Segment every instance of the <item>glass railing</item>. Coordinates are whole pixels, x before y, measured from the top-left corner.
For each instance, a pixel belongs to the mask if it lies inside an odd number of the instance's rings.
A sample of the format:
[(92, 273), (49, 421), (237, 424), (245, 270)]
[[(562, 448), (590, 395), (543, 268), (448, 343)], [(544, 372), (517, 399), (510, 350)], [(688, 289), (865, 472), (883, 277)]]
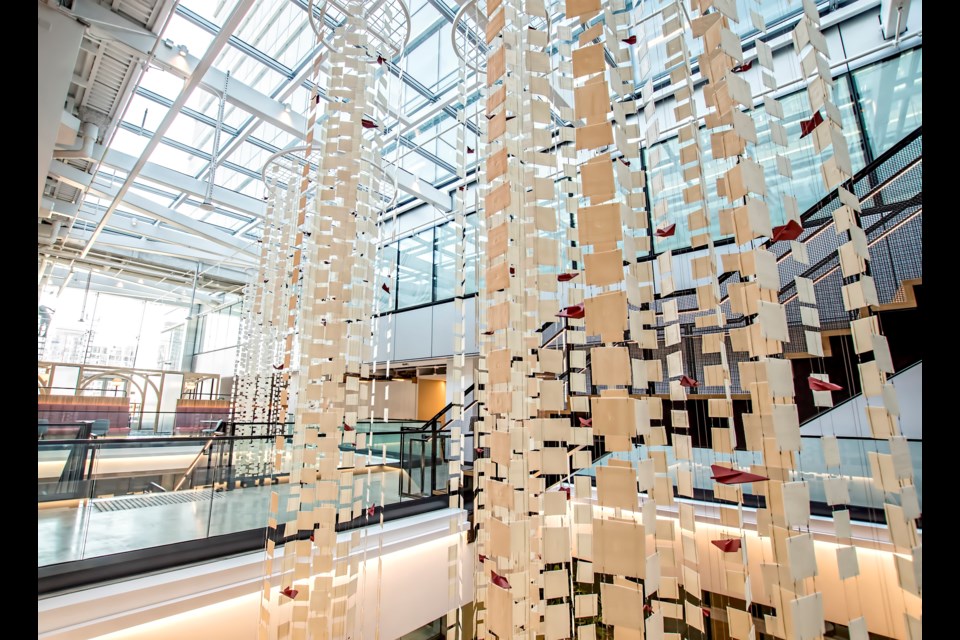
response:
[[(90, 436), (113, 438), (166, 436), (202, 436), (218, 431), (226, 435), (232, 435), (229, 408), (222, 411), (193, 411), (149, 412), (150, 423), (161, 425), (164, 430), (158, 431), (143, 425), (135, 414), (107, 409), (72, 409), (68, 411), (38, 410), (38, 439), (76, 439)], [(391, 420), (373, 419), (360, 422), (356, 426), (358, 431), (379, 433), (424, 427), (425, 420)], [(267, 430), (254, 428), (235, 435), (267, 435)], [(292, 433), (293, 422), (286, 422), (284, 433)], [(247, 427), (266, 426), (268, 423), (241, 423)], [(273, 427), (279, 423), (269, 423)]]
[[(279, 522), (295, 519), (295, 513), (283, 511), (293, 491), (289, 481), (293, 447), (288, 425), (262, 425), (259, 429), (272, 432), (258, 435), (228, 435), (251, 428), (250, 424), (224, 424), (226, 435), (214, 434), (198, 437), (151, 437), (48, 439), (38, 440), (38, 567), (247, 531), (262, 530), (267, 524), (271, 492), (280, 494)], [(386, 510), (395, 505), (421, 500), (446, 492), (447, 482), (446, 446), (424, 447), (413, 441), (424, 438), (422, 433), (385, 429), (366, 432), (359, 426), (357, 444), (341, 444), (339, 467), (357, 469), (352, 487)], [(363, 523), (338, 523), (346, 529)], [(278, 433), (286, 445), (277, 450)]]
[[(589, 467), (577, 471), (574, 475), (596, 476), (596, 467), (607, 465), (611, 459), (628, 460), (634, 463), (649, 458), (652, 450), (665, 453), (668, 473), (676, 487), (678, 469), (685, 468), (692, 470), (693, 484), (696, 499), (720, 502), (713, 496), (712, 464), (749, 469), (751, 465), (762, 465), (761, 453), (753, 451), (734, 451), (732, 458), (729, 454), (719, 454), (712, 449), (693, 447), (691, 460), (676, 460), (673, 447), (640, 445), (629, 451), (605, 454)], [(882, 522), (884, 502), (899, 503), (897, 494), (884, 494), (873, 482), (868, 453), (890, 454), (889, 441), (851, 437), (837, 437), (841, 462), (839, 473), (847, 480), (851, 517)], [(802, 437), (796, 468), (791, 474), (793, 481), (808, 481), (811, 502), (825, 513), (829, 512), (824, 490), (823, 477), (837, 477), (838, 469), (826, 467), (820, 437)], [(922, 510), (922, 441), (907, 441), (913, 466), (913, 484)], [(761, 506), (762, 497), (755, 494), (753, 484), (743, 484), (744, 503), (750, 506)]]
[[(114, 438), (164, 436), (196, 436), (216, 429), (218, 422), (229, 420), (230, 412), (229, 408), (187, 411), (140, 411), (132, 409), (105, 406), (100, 408), (62, 409), (38, 408), (38, 439), (77, 439), (91, 433), (98, 437)], [(90, 431), (84, 429), (89, 425)]]

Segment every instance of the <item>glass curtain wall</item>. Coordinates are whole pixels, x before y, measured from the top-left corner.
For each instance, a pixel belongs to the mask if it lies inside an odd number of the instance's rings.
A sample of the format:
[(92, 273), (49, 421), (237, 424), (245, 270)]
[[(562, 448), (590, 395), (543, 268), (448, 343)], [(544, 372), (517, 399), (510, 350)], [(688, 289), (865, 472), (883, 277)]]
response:
[(228, 306), (204, 314), (198, 317), (192, 370), (207, 373), (216, 373), (222, 376), (229, 376), (234, 374), (241, 324), (241, 303), (237, 302)]
[[(388, 292), (380, 286), (378, 293), (380, 312), (390, 312), (454, 299), (456, 284), (456, 258), (458, 247), (457, 231), (453, 222), (445, 222), (386, 245), (380, 249), (381, 255), (380, 274), (385, 275), (392, 271), (396, 273), (396, 287)], [(477, 220), (475, 213), (466, 216), (465, 243), (466, 250), (465, 259), (465, 295), (474, 295), (478, 290), (477, 275), (478, 271)]]
[[(858, 171), (922, 123), (922, 48), (914, 48), (894, 57), (836, 77), (833, 89), (833, 100), (840, 110), (854, 170)], [(400, 311), (422, 305), (446, 301), (454, 297), (457, 238), (452, 223), (448, 222), (385, 245), (381, 250), (384, 268), (390, 265), (397, 274), (397, 286), (390, 293), (380, 290), (380, 312)], [(800, 121), (809, 117), (809, 101), (806, 91), (801, 90), (781, 98), (789, 145), (783, 148), (772, 141), (763, 105), (756, 107), (759, 142), (756, 149), (761, 165), (765, 167), (769, 204), (774, 225), (784, 224), (786, 218), (783, 202), (785, 194), (796, 198), (799, 211), (803, 212), (823, 197), (824, 191), (812, 137), (800, 138)], [(643, 159), (649, 175), (647, 184), (654, 184), (654, 176), (662, 177), (662, 188), (649, 196), (652, 208), (665, 199), (672, 218), (681, 220), (698, 206), (684, 204), (682, 192), (686, 184), (680, 163), (677, 137), (671, 137), (644, 150)], [(466, 292), (469, 296), (477, 291), (477, 258), (476, 215), (467, 216)], [(716, 199), (716, 179), (730, 167), (731, 160), (713, 159), (707, 152), (704, 162), (708, 199)], [(653, 238), (656, 253), (690, 247), (691, 238), (685, 224), (678, 224), (676, 234), (668, 238)], [(792, 175), (788, 177), (778, 173), (774, 155), (789, 157)], [(723, 240), (714, 210), (711, 232), (715, 240)]]
[(922, 124), (922, 48), (915, 48), (893, 58), (859, 69), (851, 74), (858, 96), (863, 120), (864, 134), (874, 156), (881, 154)]

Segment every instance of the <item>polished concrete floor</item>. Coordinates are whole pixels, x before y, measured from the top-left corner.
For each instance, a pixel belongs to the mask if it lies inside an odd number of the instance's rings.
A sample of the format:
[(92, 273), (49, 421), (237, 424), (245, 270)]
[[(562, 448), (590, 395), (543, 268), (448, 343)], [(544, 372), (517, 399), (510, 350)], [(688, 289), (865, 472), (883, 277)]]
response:
[[(270, 487), (253, 487), (224, 492), (217, 499), (103, 512), (91, 505), (74, 508), (38, 509), (38, 566), (53, 564), (263, 527), (267, 523), (270, 493), (276, 490), (280, 495), (280, 510), (285, 509), (291, 485), (281, 484)], [(392, 504), (400, 501), (400, 470), (387, 469), (370, 474), (370, 496), (375, 504)], [(418, 492), (415, 482), (411, 489)], [(279, 520), (284, 522), (285, 516), (281, 514)]]

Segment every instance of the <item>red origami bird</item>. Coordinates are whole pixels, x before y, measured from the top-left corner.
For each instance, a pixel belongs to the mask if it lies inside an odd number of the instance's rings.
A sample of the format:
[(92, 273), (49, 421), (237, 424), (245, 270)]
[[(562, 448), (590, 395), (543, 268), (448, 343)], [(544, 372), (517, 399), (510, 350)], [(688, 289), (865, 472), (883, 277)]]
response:
[(578, 418), (580, 425), (580, 426), (587, 427), (592, 427), (592, 418), (586, 418), (580, 417)]
[(767, 477), (714, 464), (711, 468), (714, 475), (710, 477), (719, 483), (724, 484), (740, 484), (770, 480)]
[(699, 386), (699, 382), (683, 374), (679, 380), (681, 387), (694, 388)]
[(773, 242), (784, 241), (790, 241), (795, 240), (802, 234), (804, 229), (802, 225), (795, 220), (790, 220), (784, 225), (773, 227), (771, 238)]
[(753, 60), (745, 62), (730, 70), (734, 73), (742, 73), (751, 69), (753, 65)]
[(809, 388), (814, 391), (838, 391), (843, 389), (843, 387), (834, 383), (832, 383), (826, 380), (822, 380), (811, 376), (808, 379)]
[(298, 590), (296, 590), (291, 587), (287, 587), (279, 592), (290, 599), (295, 599), (298, 593)]
[(583, 303), (571, 306), (565, 308), (558, 313), (556, 317), (576, 319), (585, 318), (585, 308)]
[(384, 291), (389, 294), (391, 291), (390, 287), (385, 283), (383, 283), (381, 287), (383, 291)]
[(571, 272), (567, 273), (557, 274), (557, 280), (560, 282), (566, 282), (571, 280), (575, 278), (579, 275), (579, 272)]
[(632, 35), (625, 39), (621, 39), (623, 40), (621, 41), (629, 45), (635, 45), (637, 42), (637, 37), (636, 35)]
[(809, 120), (801, 120), (800, 124), (801, 126), (801, 139), (812, 133), (817, 126), (823, 122), (823, 118), (818, 110)]
[(720, 540), (711, 540), (711, 543), (725, 553), (729, 553), (739, 551), (741, 547), (741, 539), (722, 539)]
[(505, 577), (496, 573), (496, 572), (491, 571), (491, 580), (493, 584), (504, 589), (510, 589), (511, 585)]
[(365, 118), (362, 118), (361, 121), (363, 128), (369, 129), (373, 129), (377, 128), (377, 124), (373, 120)]
[(665, 238), (673, 236), (675, 234), (676, 224), (671, 224), (657, 230), (655, 233), (656, 237)]

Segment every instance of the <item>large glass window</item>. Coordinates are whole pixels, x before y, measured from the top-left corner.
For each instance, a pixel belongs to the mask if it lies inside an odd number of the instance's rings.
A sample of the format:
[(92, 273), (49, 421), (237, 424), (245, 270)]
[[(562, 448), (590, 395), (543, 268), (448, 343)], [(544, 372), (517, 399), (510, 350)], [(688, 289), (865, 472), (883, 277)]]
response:
[(455, 295), (456, 279), (456, 259), (458, 247), (458, 230), (455, 223), (449, 222), (436, 228), (436, 242), (434, 258), (435, 265), (434, 292), (434, 300), (442, 300), (451, 298)]
[(235, 346), (239, 340), (241, 303), (236, 303), (227, 307), (203, 315), (198, 318), (197, 339), (198, 347), (194, 353), (198, 354)]
[[(921, 50), (915, 49), (900, 56), (836, 78), (831, 97), (839, 110), (854, 173), (865, 166), (867, 157), (862, 129), (854, 107), (854, 81), (859, 92), (869, 142), (874, 155), (881, 153), (921, 124)], [(779, 99), (785, 115), (780, 122), (786, 129), (788, 144), (785, 148), (773, 143), (767, 115), (762, 104), (752, 112), (758, 134), (758, 141), (749, 152), (764, 167), (767, 192), (766, 199), (774, 226), (784, 224), (786, 219), (785, 196), (796, 198), (799, 211), (804, 212), (826, 194), (820, 169), (821, 163), (833, 150), (816, 153), (812, 136), (800, 139), (800, 121), (811, 117), (807, 90), (800, 90)], [(399, 262), (397, 285), (392, 293), (380, 292), (380, 312), (402, 310), (416, 305), (452, 299), (456, 291), (456, 255), (459, 245), (454, 223), (449, 222), (381, 248), (383, 264), (392, 269)], [(644, 149), (652, 207), (665, 208), (667, 222), (677, 223), (675, 236), (668, 238), (654, 238), (655, 252), (689, 247), (692, 242), (686, 219), (704, 204), (685, 204), (682, 191), (691, 184), (684, 177), (680, 159), (678, 138), (672, 137)], [(711, 234), (715, 240), (724, 239), (719, 230), (717, 179), (735, 163), (736, 159), (712, 159), (708, 134), (701, 128), (705, 193), (710, 206)], [(472, 214), (466, 217), (465, 260), (465, 293), (469, 295), (478, 292), (478, 216)], [(414, 139), (424, 142), (432, 153), (439, 133), (441, 147), (446, 144), (443, 133), (446, 120), (424, 126)], [(777, 154), (790, 159), (792, 176), (780, 175), (777, 165)], [(890, 95), (889, 104), (880, 105), (877, 96)], [(427, 159), (405, 150), (409, 154), (406, 160)], [(734, 207), (740, 203), (727, 203), (722, 206)]]
[[(173, 326), (183, 326), (188, 313), (187, 307), (124, 296), (89, 291), (77, 288), (66, 288), (59, 296), (57, 287), (45, 287), (38, 301), (45, 309), (49, 321), (43, 353), (39, 356), (46, 361), (125, 367), (180, 369), (181, 363), (179, 354), (172, 357), (170, 335), (166, 331)], [(89, 272), (78, 274), (77, 279), (82, 283), (90, 276)], [(139, 283), (127, 281), (127, 287), (137, 289)], [(94, 278), (103, 278), (102, 272), (95, 272)], [(176, 346), (182, 347), (182, 334)], [(122, 286), (122, 282), (118, 277), (116, 286)]]
[(480, 255), (478, 245), (478, 217), (475, 213), (465, 217), (466, 233), (467, 235), (465, 245), (466, 254), (465, 257), (465, 277), (466, 281), (465, 294), (473, 294), (477, 293), (479, 284), (477, 279), (479, 271), (479, 265)]
[[(823, 160), (831, 151), (821, 154), (815, 151), (812, 135), (800, 139), (800, 121), (811, 117), (808, 94), (802, 90), (779, 99), (785, 117), (779, 121), (786, 129), (789, 144), (785, 147), (773, 143), (767, 116), (763, 107), (758, 107), (753, 115), (759, 141), (750, 152), (765, 171), (767, 194), (765, 200), (770, 210), (773, 226), (784, 224), (786, 217), (783, 201), (786, 195), (796, 198), (801, 214), (826, 194), (820, 168)], [(685, 204), (682, 191), (691, 184), (684, 180), (679, 154), (678, 137), (652, 145), (646, 152), (651, 198), (655, 207), (666, 200), (667, 222), (677, 224), (675, 235), (667, 238), (653, 238), (656, 252), (689, 247), (692, 239), (685, 219), (704, 204)], [(865, 154), (855, 113), (848, 77), (844, 76), (835, 80), (832, 97), (841, 114), (843, 129), (854, 173), (865, 166)], [(709, 139), (701, 139), (701, 146), (704, 150), (703, 166), (705, 179), (704, 188), (708, 202), (718, 203), (716, 181), (735, 163), (734, 159), (715, 159), (711, 157)], [(782, 155), (790, 160), (792, 176), (786, 178), (777, 170), (776, 155)], [(721, 239), (718, 211), (712, 208), (709, 212), (711, 223), (710, 232), (715, 240)], [(663, 179), (659, 191), (655, 186), (659, 181), (658, 173)], [(732, 207), (740, 203), (728, 203)]]
[[(450, 300), (456, 296), (457, 275), (456, 270), (457, 255), (460, 250), (460, 241), (454, 221), (450, 221), (380, 248), (378, 275), (386, 283), (396, 266), (397, 270), (396, 286), (388, 293), (378, 285), (378, 301), (377, 312), (382, 313), (405, 309), (426, 303)], [(478, 290), (478, 220), (475, 214), (465, 216), (463, 247), (464, 259), (464, 295), (475, 295)]]
[[(448, 300), (456, 296), (456, 259), (459, 248), (458, 232), (453, 222), (449, 222), (436, 228), (436, 243), (434, 256), (435, 272), (434, 301)], [(464, 295), (477, 293), (477, 263), (478, 259), (477, 242), (477, 215), (471, 214), (465, 217), (465, 223), (463, 247), (464, 257)]]
[(899, 56), (861, 69), (852, 73), (859, 95), (867, 138), (874, 156), (880, 155), (922, 124), (922, 48), (917, 48), (903, 53)]
[(433, 279), (433, 257), (434, 229), (430, 228), (400, 241), (399, 246), (400, 253), (397, 280), (397, 309), (403, 309), (432, 301)]
[[(779, 99), (785, 115), (780, 122), (786, 129), (789, 143), (787, 147), (776, 145), (772, 140), (767, 116), (761, 107), (757, 121), (758, 139), (755, 156), (764, 168), (768, 193), (766, 199), (774, 226), (785, 224), (786, 218), (783, 200), (787, 194), (796, 198), (801, 214), (826, 195), (827, 191), (823, 181), (821, 170), (822, 161), (832, 153), (832, 148), (821, 155), (814, 148), (814, 136), (800, 137), (800, 121), (811, 117), (808, 94), (804, 90)], [(832, 98), (841, 113), (843, 133), (848, 147), (853, 171), (857, 172), (865, 166), (865, 154), (853, 104), (848, 77), (844, 76), (835, 80)], [(783, 155), (790, 160), (792, 176), (788, 178), (778, 173), (775, 155)]]
[[(675, 137), (652, 146), (646, 152), (646, 161), (651, 176), (656, 178), (648, 181), (653, 207), (662, 206), (662, 201), (666, 201), (667, 223), (676, 224), (675, 235), (665, 238), (654, 237), (654, 248), (656, 252), (687, 247), (692, 243), (687, 220), (688, 216), (704, 206), (703, 202), (688, 204), (684, 202), (683, 191), (692, 184), (685, 180), (680, 158), (678, 138)], [(716, 180), (728, 167), (728, 161), (712, 161), (706, 156), (704, 162), (704, 188), (708, 202), (717, 202)], [(712, 224), (710, 231), (715, 239), (720, 238), (717, 211), (710, 211), (710, 217)], [(662, 187), (658, 191), (656, 187), (662, 177)], [(654, 226), (663, 224), (654, 219)]]

